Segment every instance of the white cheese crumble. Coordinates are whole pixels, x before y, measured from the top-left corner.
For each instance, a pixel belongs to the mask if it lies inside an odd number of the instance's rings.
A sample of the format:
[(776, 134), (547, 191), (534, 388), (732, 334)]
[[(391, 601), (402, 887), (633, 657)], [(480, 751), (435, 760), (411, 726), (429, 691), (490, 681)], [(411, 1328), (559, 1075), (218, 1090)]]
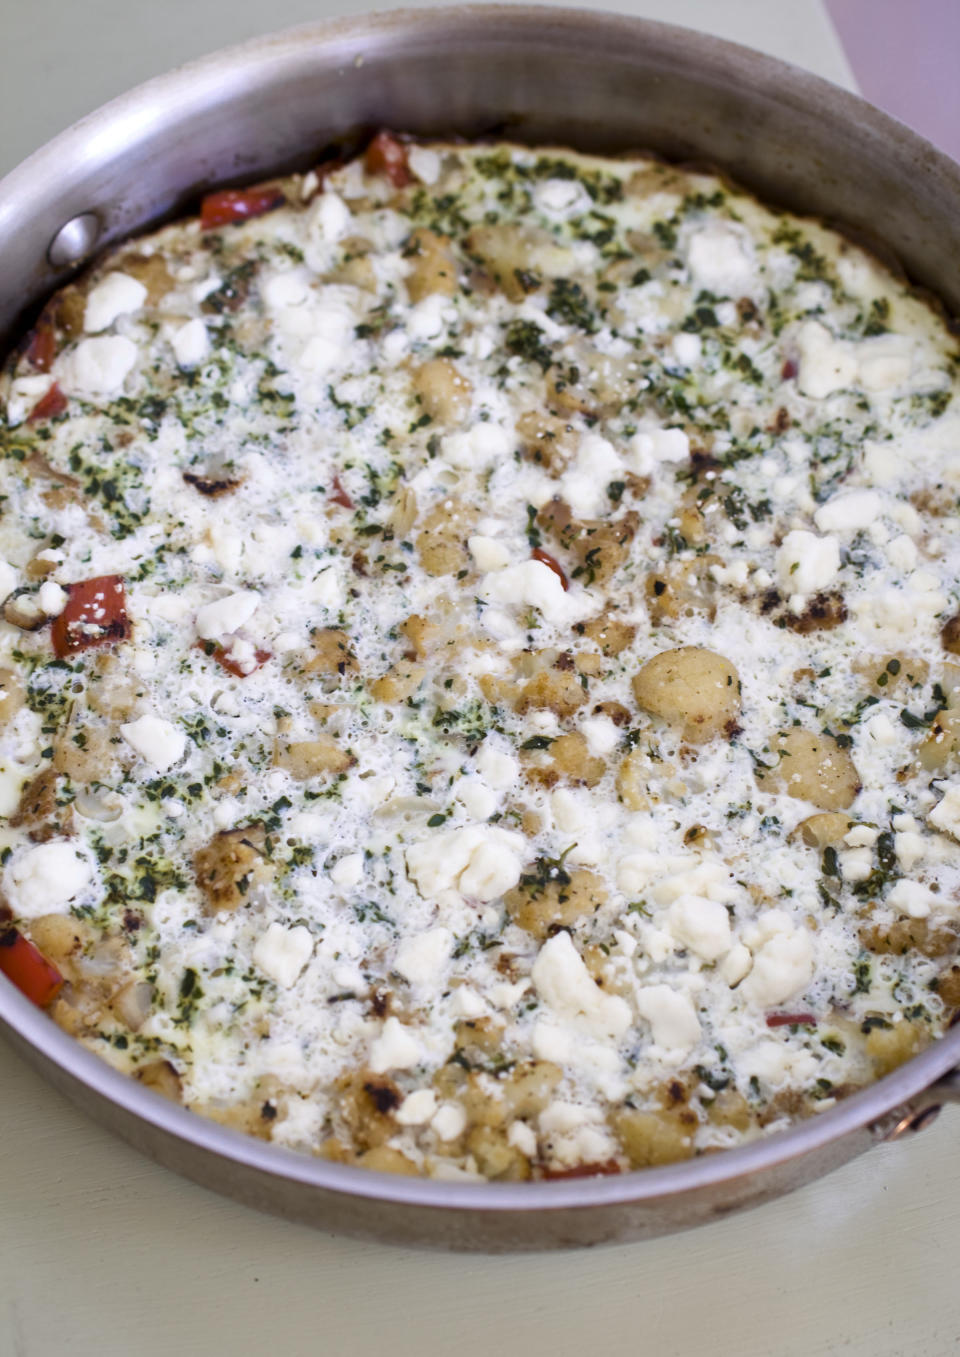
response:
[(147, 289), (141, 282), (121, 272), (114, 272), (109, 274), (88, 293), (84, 311), (83, 326), (86, 333), (95, 334), (107, 329), (122, 315), (138, 311), (147, 298)]
[[(804, 394), (815, 399), (823, 399), (854, 384), (858, 374), (857, 358), (850, 345), (836, 339), (824, 324), (810, 319), (803, 324), (797, 337), (799, 356), (798, 387)], [(817, 524), (826, 531), (825, 525)]]
[(174, 332), (171, 341), (178, 366), (184, 369), (194, 368), (204, 361), (210, 353), (210, 342), (208, 330), (203, 320), (198, 317), (185, 323)]
[(556, 625), (573, 620), (584, 611), (582, 603), (565, 592), (563, 584), (558, 575), (547, 565), (538, 560), (529, 560), (520, 564), (512, 565), (486, 575), (484, 581), (484, 593), (490, 601), (516, 607), (532, 607), (537, 609), (548, 623)]
[[(742, 983), (741, 988), (746, 996), (761, 1007), (770, 1007), (793, 998), (808, 985), (813, 976), (814, 964), (814, 948), (810, 936), (802, 929), (795, 927), (788, 915), (779, 910), (770, 910), (761, 916), (754, 932), (759, 944), (755, 951), (751, 971)], [(748, 945), (756, 946), (748, 936)]]
[(260, 602), (260, 596), (256, 591), (246, 590), (210, 602), (199, 609), (196, 616), (196, 633), (201, 639), (217, 641), (232, 634), (251, 620)]
[(437, 981), (451, 952), (452, 938), (449, 930), (441, 926), (403, 940), (393, 960), (393, 968), (411, 984), (415, 986), (425, 987)]
[(67, 906), (80, 895), (93, 880), (93, 868), (76, 844), (62, 840), (55, 840), (31, 848), (14, 858), (6, 869), (4, 880), (5, 889), (17, 914), (22, 918), (31, 919), (53, 912), (64, 912)]
[(776, 564), (780, 585), (783, 590), (790, 593), (808, 594), (827, 589), (834, 581), (840, 568), (840, 555), (838, 539), (831, 536), (820, 537), (813, 533), (803, 530), (793, 530), (786, 535), (777, 553)]
[(371, 1044), (369, 1056), (369, 1066), (374, 1073), (385, 1073), (391, 1070), (403, 1070), (413, 1068), (420, 1062), (422, 1055), (420, 1044), (408, 1029), (396, 1017), (387, 1017), (381, 1033)]
[(120, 731), (127, 743), (157, 772), (166, 772), (181, 760), (186, 750), (186, 734), (182, 729), (166, 719), (147, 712), (132, 722), (121, 724)]
[(636, 1001), (638, 1014), (650, 1024), (654, 1045), (667, 1055), (674, 1058), (681, 1058), (690, 1052), (699, 1042), (701, 1035), (700, 1023), (691, 999), (685, 994), (676, 991), (666, 984), (648, 985), (639, 990)]
[(731, 222), (715, 222), (707, 225), (691, 234), (688, 244), (687, 257), (690, 270), (698, 287), (722, 297), (738, 298), (750, 292), (755, 283), (755, 268), (751, 255), (749, 241)]
[(960, 839), (960, 784), (954, 783), (944, 786), (942, 799), (929, 814), (929, 823), (938, 829), (950, 834), (955, 838)]
[(61, 384), (66, 394), (94, 400), (119, 394), (127, 377), (136, 366), (138, 355), (137, 347), (128, 337), (121, 335), (88, 338), (81, 341), (60, 365)]
[(570, 1023), (598, 1036), (621, 1037), (631, 1025), (631, 1012), (626, 1002), (617, 996), (607, 995), (592, 980), (568, 933), (562, 932), (547, 940), (538, 954), (531, 973), (532, 980), (539, 995), (561, 1020)]
[(694, 895), (685, 894), (679, 896), (670, 907), (668, 913), (668, 922), (670, 930), (681, 945), (687, 947), (703, 960), (709, 962), (716, 961), (728, 951), (732, 942), (730, 919), (726, 907), (718, 902)]
[(301, 924), (290, 929), (275, 921), (265, 931), (254, 946), (252, 954), (254, 962), (269, 978), (282, 987), (289, 989), (295, 984), (313, 951), (314, 940), (308, 928)]
[(401, 1126), (421, 1126), (429, 1123), (437, 1111), (437, 1100), (433, 1089), (416, 1089), (406, 1097), (396, 1112), (396, 1119)]

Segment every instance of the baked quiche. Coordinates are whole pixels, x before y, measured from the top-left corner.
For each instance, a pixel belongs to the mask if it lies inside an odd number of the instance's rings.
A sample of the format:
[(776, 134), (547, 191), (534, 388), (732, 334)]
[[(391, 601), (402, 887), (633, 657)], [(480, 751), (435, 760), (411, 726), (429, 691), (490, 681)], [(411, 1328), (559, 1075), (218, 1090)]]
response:
[(0, 969), (88, 1049), (195, 1113), (294, 1149), (369, 1168), (444, 1178), (522, 1179), (619, 1172), (721, 1150), (821, 1112), (942, 1036), (960, 1003), (960, 424), (957, 341), (939, 310), (865, 249), (821, 224), (766, 207), (721, 177), (636, 156), (616, 159), (509, 145), (419, 144), (382, 132), (359, 159), (204, 200), (200, 213), (121, 246), (53, 298), (4, 370), (0, 528)]

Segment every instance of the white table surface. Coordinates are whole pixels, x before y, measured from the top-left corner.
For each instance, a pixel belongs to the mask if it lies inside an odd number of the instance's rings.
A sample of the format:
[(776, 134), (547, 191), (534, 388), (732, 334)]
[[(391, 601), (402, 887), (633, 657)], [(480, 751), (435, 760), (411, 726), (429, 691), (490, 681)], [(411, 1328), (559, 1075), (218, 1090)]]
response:
[[(473, 1357), (490, 1352), (578, 1357), (582, 1354), (736, 1357), (940, 1357), (960, 1347), (960, 1302), (955, 1245), (960, 1216), (960, 1119), (952, 1111), (910, 1142), (888, 1145), (784, 1200), (698, 1231), (657, 1241), (590, 1252), (498, 1258), (429, 1254), (336, 1238), (257, 1214), (191, 1185), (146, 1161), (87, 1121), (0, 1044), (0, 1357), (167, 1357), (323, 1354), (327, 1357)], [(78, 116), (118, 92), (183, 60), (257, 33), (335, 12), (328, 0), (274, 0), (268, 8), (243, 0), (5, 0), (0, 50), (0, 173)], [(819, 0), (631, 0), (619, 7), (746, 42), (852, 87), (852, 76)]]

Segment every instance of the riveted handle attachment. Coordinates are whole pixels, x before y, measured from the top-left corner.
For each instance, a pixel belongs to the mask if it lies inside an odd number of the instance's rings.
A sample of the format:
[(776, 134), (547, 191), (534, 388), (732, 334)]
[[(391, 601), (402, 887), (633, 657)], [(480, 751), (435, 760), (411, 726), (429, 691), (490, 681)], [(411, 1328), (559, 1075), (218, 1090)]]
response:
[(878, 1140), (889, 1141), (903, 1139), (931, 1125), (936, 1119), (945, 1104), (960, 1104), (960, 1068), (950, 1071), (913, 1098), (908, 1103), (874, 1124), (872, 1128)]

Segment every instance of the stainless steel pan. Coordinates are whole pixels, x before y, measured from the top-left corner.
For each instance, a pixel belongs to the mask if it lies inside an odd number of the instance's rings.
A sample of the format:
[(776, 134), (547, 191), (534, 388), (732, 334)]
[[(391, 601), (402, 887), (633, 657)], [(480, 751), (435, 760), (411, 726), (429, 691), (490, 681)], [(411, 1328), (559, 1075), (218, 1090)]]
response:
[[(512, 139), (608, 151), (643, 148), (716, 164), (775, 204), (831, 218), (884, 243), (916, 282), (939, 294), (951, 312), (960, 314), (960, 168), (906, 128), (824, 81), (745, 49), (681, 29), (592, 11), (478, 6), (393, 13), (308, 27), (249, 43), (150, 82), (83, 120), (0, 181), (0, 345), (78, 262), (113, 241), (191, 205), (203, 188), (309, 165), (334, 144), (349, 147), (380, 125), (426, 134), (507, 135)], [(621, 1241), (693, 1226), (786, 1192), (850, 1159), (880, 1138), (921, 1127), (943, 1101), (960, 1099), (960, 1028), (874, 1086), (794, 1129), (737, 1150), (619, 1177), (524, 1184), (455, 1184), (380, 1175), (311, 1159), (237, 1134), (172, 1105), (108, 1067), (59, 1030), (0, 977), (0, 1030), (35, 1068), (96, 1119), (166, 1166), (247, 1203), (311, 1224), (402, 1242), (463, 1249), (537, 1249)]]

